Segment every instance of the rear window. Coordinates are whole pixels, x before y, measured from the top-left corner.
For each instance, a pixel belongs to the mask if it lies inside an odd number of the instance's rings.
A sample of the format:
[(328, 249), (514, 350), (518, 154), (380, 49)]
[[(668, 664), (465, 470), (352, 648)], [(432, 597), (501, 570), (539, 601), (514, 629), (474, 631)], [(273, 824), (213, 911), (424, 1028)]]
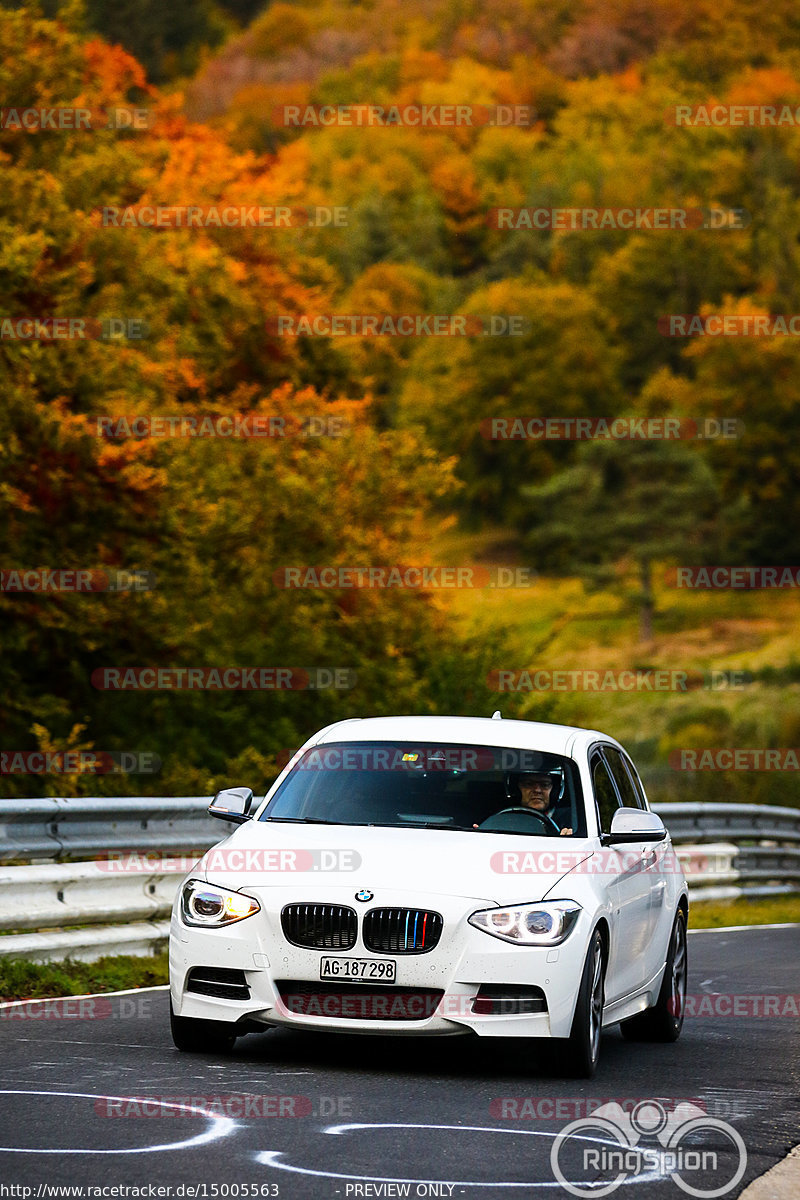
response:
[[(576, 763), (569, 758), (540, 751), (456, 744), (387, 742), (347, 742), (327, 744), (307, 750), (280, 786), (259, 820), (290, 820), (389, 826), (421, 826), (471, 830), (497, 812), (522, 804), (517, 778), (524, 772), (547, 773), (552, 779), (550, 813), (559, 826), (571, 828), (575, 836), (586, 836), (584, 805)], [(543, 835), (536, 822), (522, 822), (520, 828), (505, 831)]]

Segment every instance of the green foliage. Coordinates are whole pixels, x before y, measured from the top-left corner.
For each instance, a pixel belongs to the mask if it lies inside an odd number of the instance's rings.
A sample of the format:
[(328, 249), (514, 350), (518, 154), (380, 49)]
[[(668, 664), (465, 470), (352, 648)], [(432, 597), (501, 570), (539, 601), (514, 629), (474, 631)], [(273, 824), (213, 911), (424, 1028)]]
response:
[(620, 575), (618, 564), (630, 559), (637, 566), (639, 590), (633, 597), (640, 609), (643, 641), (652, 637), (653, 594), (652, 567), (656, 561), (710, 561), (718, 505), (713, 474), (699, 454), (674, 441), (615, 441), (593, 440), (580, 444), (574, 465), (539, 486), (523, 488), (521, 493), (531, 501), (531, 531), (526, 542), (536, 561), (545, 568), (583, 574), (588, 583), (607, 585)]
[(689, 927), (696, 929), (718, 928), (745, 925), (757, 925), (792, 922), (796, 923), (800, 922), (800, 895), (787, 894), (773, 898), (745, 899), (734, 901), (696, 901), (690, 905)]
[(0, 1000), (71, 996), (160, 985), (168, 982), (168, 954), (163, 951), (149, 956), (106, 956), (91, 962), (65, 960), (60, 962), (42, 963), (0, 956)]

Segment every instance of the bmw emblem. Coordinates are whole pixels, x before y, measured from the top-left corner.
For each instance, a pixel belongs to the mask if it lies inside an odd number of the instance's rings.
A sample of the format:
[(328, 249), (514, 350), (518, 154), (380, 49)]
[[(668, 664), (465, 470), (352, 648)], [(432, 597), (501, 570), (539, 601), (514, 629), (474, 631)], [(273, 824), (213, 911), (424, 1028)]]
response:
[(374, 897), (374, 893), (366, 889), (360, 889), (355, 895), (355, 900), (362, 902), (368, 902)]

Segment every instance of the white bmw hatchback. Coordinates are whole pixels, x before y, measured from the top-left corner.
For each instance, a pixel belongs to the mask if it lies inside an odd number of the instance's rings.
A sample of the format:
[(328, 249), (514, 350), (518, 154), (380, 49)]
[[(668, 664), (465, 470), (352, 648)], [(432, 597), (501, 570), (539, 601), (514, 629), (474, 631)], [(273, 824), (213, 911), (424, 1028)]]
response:
[(559, 1039), (563, 1072), (589, 1078), (597, 1066), (602, 1028), (618, 1023), (627, 1038), (675, 1041), (681, 1031), (686, 983), (688, 894), (683, 874), (660, 818), (650, 811), (639, 776), (620, 743), (597, 731), (564, 726), (495, 719), (411, 716), (342, 721), (319, 732), (302, 747), (256, 806), (250, 788), (230, 788), (216, 795), (208, 811), (237, 825), (230, 836), (207, 852), (177, 891), (170, 933), (171, 1028), (179, 1050), (225, 1050), (242, 1034), (275, 1026), (373, 1034), (464, 1034)]

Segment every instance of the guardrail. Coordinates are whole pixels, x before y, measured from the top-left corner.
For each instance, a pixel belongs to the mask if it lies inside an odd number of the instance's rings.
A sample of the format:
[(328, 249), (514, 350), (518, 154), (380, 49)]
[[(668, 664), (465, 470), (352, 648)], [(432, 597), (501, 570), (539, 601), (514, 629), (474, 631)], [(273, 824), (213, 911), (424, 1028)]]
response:
[(196, 847), (207, 848), (221, 838), (221, 824), (205, 812), (211, 797), (48, 798), (0, 800), (0, 864), (16, 859), (61, 861), (125, 850), (186, 852)]
[[(176, 889), (195, 858), (226, 835), (224, 826), (206, 814), (209, 797), (153, 798), (61, 798), (0, 801), (0, 921), (0, 957), (17, 957), (43, 961), (68, 957), (89, 960), (105, 954), (147, 953), (162, 947), (168, 934), (170, 910)], [(667, 804), (653, 807), (666, 823), (686, 874), (692, 901), (770, 895), (800, 891), (800, 810), (759, 805)]]

